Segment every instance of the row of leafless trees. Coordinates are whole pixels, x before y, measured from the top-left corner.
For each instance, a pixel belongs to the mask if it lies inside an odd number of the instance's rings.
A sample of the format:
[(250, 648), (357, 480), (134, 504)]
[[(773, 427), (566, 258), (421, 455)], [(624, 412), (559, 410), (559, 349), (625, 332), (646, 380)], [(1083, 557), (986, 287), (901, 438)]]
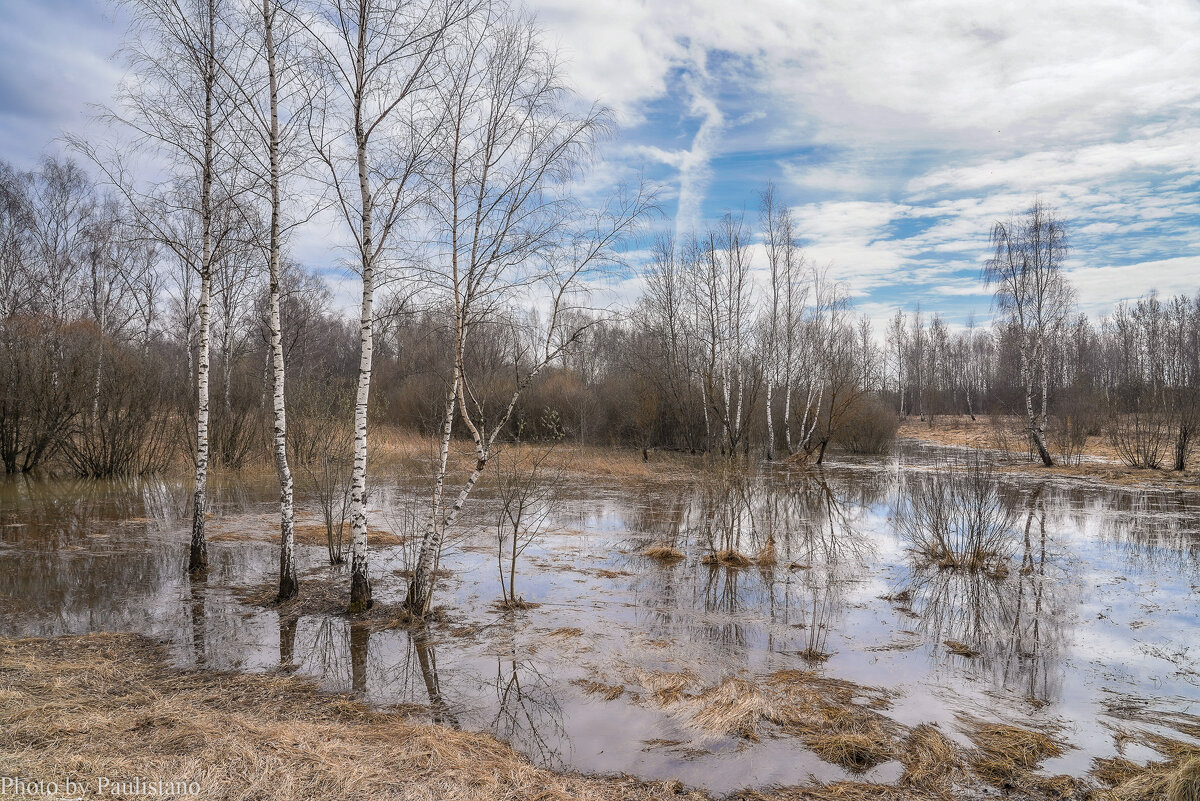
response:
[[(790, 211), (769, 185), (761, 195), (757, 231), (741, 215), (727, 214), (714, 226), (678, 241), (668, 236), (657, 240), (647, 272), (646, 290), (623, 336), (629, 337), (628, 366), (653, 390), (654, 431), (646, 439), (692, 450), (715, 450), (730, 456), (750, 450), (753, 441), (761, 442), (768, 461), (780, 450), (822, 462), (829, 443), (863, 416), (864, 403), (878, 388), (880, 354), (868, 321), (853, 318), (844, 287), (831, 277), (831, 268), (810, 264), (800, 245), (800, 235)], [(754, 281), (751, 246), (757, 240), (766, 246), (765, 280)]]
[[(208, 563), (205, 527), (209, 458), (248, 442), (235, 400), (235, 369), (248, 347), (236, 334), (253, 317), (261, 334), (263, 403), (280, 485), (280, 599), (297, 592), (293, 529), (293, 462), (315, 449), (289, 446), (288, 411), (298, 409), (294, 382), (296, 342), (287, 342), (288, 243), (303, 226), (331, 225), (361, 286), (351, 408), (353, 452), (348, 489), (352, 611), (372, 605), (367, 549), (368, 449), (377, 330), (420, 308), (437, 353), (441, 402), (435, 415), (441, 453), (407, 605), (418, 616), (427, 610), (444, 530), (453, 526), (532, 381), (572, 349), (598, 316), (583, 314), (585, 285), (597, 271), (617, 261), (620, 246), (653, 206), (653, 194), (644, 186), (618, 190), (608, 199), (580, 201), (578, 181), (610, 123), (607, 109), (581, 101), (562, 83), (560, 66), (525, 11), (491, 0), (129, 0), (135, 25), (123, 49), (131, 72), (107, 118), (119, 132), (120, 147), (73, 139), (70, 143), (97, 166), (129, 232), (119, 239), (146, 248), (146, 262), (177, 263), (180, 279), (172, 298), (182, 324), (195, 471), (189, 571), (203, 574)], [(474, 442), (475, 465), (459, 487), (449, 486), (448, 455), (451, 438), (465, 433)], [(317, 424), (300, 432), (303, 445), (338, 440)], [(63, 293), (50, 290), (45, 300), (53, 318)], [(310, 378), (321, 393), (338, 383), (318, 374)], [(209, 407), (214, 378), (224, 393), (222, 405)], [(391, 369), (403, 374), (406, 354), (395, 352)], [(95, 281), (102, 289), (113, 285), (114, 276)], [(214, 336), (220, 358), (213, 374)], [(328, 475), (325, 462), (311, 473)]]
[(917, 415), (931, 423), (938, 414), (1014, 414), (1024, 419), (1031, 451), (1045, 464), (1077, 457), (1080, 444), (1090, 435), (1105, 435), (1129, 465), (1156, 468), (1170, 455), (1174, 469), (1184, 470), (1196, 429), (1200, 390), (1200, 296), (1180, 295), (1164, 300), (1154, 293), (1118, 305), (1111, 314), (1095, 322), (1075, 310), (1073, 291), (1062, 267), (1067, 254), (1066, 226), (1051, 209), (1037, 202), (1029, 210), (993, 227), (993, 251), (982, 276), (994, 289), (998, 316), (991, 331), (972, 324), (954, 331), (940, 315), (898, 311), (886, 329), (885, 393), (902, 416)]

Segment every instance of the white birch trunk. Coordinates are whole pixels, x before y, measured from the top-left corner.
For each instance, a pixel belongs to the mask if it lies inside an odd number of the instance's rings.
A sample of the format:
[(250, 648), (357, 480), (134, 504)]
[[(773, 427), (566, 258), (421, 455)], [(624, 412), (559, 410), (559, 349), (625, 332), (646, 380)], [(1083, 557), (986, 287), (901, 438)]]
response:
[(1025, 382), (1025, 401), (1029, 431), (1040, 458), (1045, 466), (1053, 466), (1053, 461), (1046, 446), (1044, 435), (1034, 408), (1033, 398), (1035, 382), (1032, 363), (1029, 353), (1029, 347), (1023, 336), (1020, 348), (1020, 358), (1023, 375)]
[[(427, 610), (432, 594), (432, 579), (441, 550), (445, 528), (454, 521), (441, 518), (449, 453), (460, 374), (456, 365), (449, 388), (444, 412), (439, 463), (436, 474), (430, 514), (422, 540), (408, 592), (410, 610), (421, 616)], [(465, 502), (466, 498), (461, 491), (457, 506)], [(482, 472), (482, 466), (477, 463), (477, 470)]]
[(789, 456), (794, 454), (792, 434), (792, 419), (791, 415), (792, 393), (791, 369), (789, 368), (785, 376), (784, 391), (784, 406), (783, 421), (785, 441), (785, 446)]
[(285, 395), (285, 367), (282, 340), (280, 301), (280, 253), (281, 249), (280, 220), (280, 141), (278, 111), (278, 92), (273, 24), (274, 11), (270, 0), (263, 0), (262, 8), (269, 89), (270, 117), (270, 139), (269, 143), (271, 208), (269, 254), (270, 353), (272, 364), (273, 418), (273, 439), (275, 462), (280, 488), (280, 570), (278, 600), (282, 601), (294, 597), (299, 590), (295, 555), (293, 478), (287, 458), (287, 429)]
[[(198, 307), (199, 325), (197, 364), (197, 416), (196, 441), (197, 445), (193, 497), (193, 518), (188, 567), (189, 573), (202, 574), (208, 567), (207, 545), (205, 533), (207, 476), (209, 456), (209, 433), (210, 307), (211, 277), (207, 270), (202, 268), (200, 295)], [(206, 231), (204, 240), (205, 262), (210, 244)]]
[(373, 259), (371, 238), (370, 195), (367, 186), (366, 158), (365, 147), (360, 147), (360, 178), (363, 204), (362, 225), (363, 236), (362, 291), (360, 326), (360, 363), (354, 415), (354, 448), (351, 487), (351, 597), (349, 611), (353, 613), (365, 611), (373, 605), (369, 575), (367, 544), (366, 490), (367, 468), (367, 418), (373, 355)]
[(199, 320), (197, 366), (197, 385), (196, 458), (193, 497), (193, 519), (188, 566), (188, 573), (199, 575), (206, 573), (208, 565), (207, 544), (205, 530), (207, 506), (207, 477), (209, 457), (209, 392), (211, 315), (210, 310), (213, 253), (212, 230), (212, 185), (214, 177), (214, 105), (215, 57), (215, 27), (214, 10), (210, 2), (208, 20), (208, 61), (212, 74), (206, 76), (203, 155), (200, 192), (201, 233), (200, 294), (197, 310)]
[(766, 457), (767, 461), (774, 461), (774, 449), (775, 433), (773, 415), (773, 382), (769, 376), (766, 382), (766, 413), (767, 435)]

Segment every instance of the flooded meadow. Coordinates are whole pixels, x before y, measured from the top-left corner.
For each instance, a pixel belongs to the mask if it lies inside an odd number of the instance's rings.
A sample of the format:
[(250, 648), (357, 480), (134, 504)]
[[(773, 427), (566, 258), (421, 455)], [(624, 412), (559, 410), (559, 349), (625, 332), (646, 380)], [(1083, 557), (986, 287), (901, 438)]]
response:
[[(1038, 782), (1093, 780), (1103, 768), (1200, 752), (1200, 646), (1196, 645), (1200, 583), (1200, 493), (987, 471), (971, 475), (974, 509), (987, 507), (988, 551), (968, 566), (953, 543), (931, 553), (912, 522), (962, 452), (908, 442), (891, 457), (840, 460), (821, 469), (771, 465), (739, 470), (673, 461), (650, 479), (574, 475), (541, 511), (537, 532), (516, 563), (517, 609), (502, 600), (494, 488), (484, 486), (442, 558), (433, 619), (419, 627), (387, 615), (403, 598), (427, 488), (381, 468), (370, 492), (376, 610), (356, 618), (316, 604), (277, 607), (257, 599), (277, 575), (277, 487), (270, 476), (222, 475), (212, 486), (210, 568), (205, 582), (186, 578), (188, 482), (161, 478), (126, 482), (10, 480), (0, 484), (0, 636), (45, 637), (96, 632), (133, 632), (160, 640), (177, 667), (244, 673), (284, 672), (312, 678), (326, 691), (356, 693), (379, 710), (499, 737), (542, 766), (558, 770), (672, 781), (714, 794), (849, 780), (881, 784), (920, 781), (912, 754), (941, 747), (993, 789), (1012, 789), (1018, 768)], [(331, 566), (323, 543), (300, 538), (301, 595), (345, 590), (344, 567)], [(301, 498), (299, 523), (315, 526), (319, 511)]]

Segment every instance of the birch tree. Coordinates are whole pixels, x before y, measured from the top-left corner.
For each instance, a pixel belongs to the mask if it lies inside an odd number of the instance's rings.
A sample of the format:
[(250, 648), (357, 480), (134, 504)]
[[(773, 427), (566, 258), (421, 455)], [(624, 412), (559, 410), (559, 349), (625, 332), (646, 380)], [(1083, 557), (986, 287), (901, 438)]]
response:
[(760, 196), (760, 222), (769, 265), (770, 296), (765, 333), (763, 369), (764, 373), (767, 431), (767, 460), (774, 459), (775, 436), (774, 389), (779, 388), (783, 396), (783, 424), (785, 444), (788, 455), (794, 454), (791, 419), (792, 398), (801, 323), (805, 316), (809, 289), (806, 279), (807, 263), (803, 252), (797, 243), (796, 225), (790, 209), (778, 200), (771, 184)]
[(898, 412), (901, 419), (905, 418), (906, 370), (906, 360), (908, 344), (907, 328), (905, 322), (905, 315), (902, 309), (897, 309), (895, 314), (889, 321), (886, 334), (889, 356), (893, 363), (899, 407)]
[[(1054, 462), (1047, 446), (1045, 432), (1048, 416), (1051, 341), (1056, 331), (1060, 331), (1073, 305), (1073, 293), (1062, 272), (1062, 264), (1067, 254), (1067, 238), (1065, 226), (1045, 204), (1038, 199), (1022, 216), (1013, 215), (1008, 222), (995, 222), (991, 234), (993, 253), (983, 269), (984, 280), (995, 289), (995, 304), (1016, 331), (1020, 373), (1023, 389), (1028, 433), (1044, 466), (1053, 466)], [(1040, 404), (1034, 400), (1040, 387)]]
[(267, 311), (268, 374), (271, 397), (273, 454), (280, 491), (280, 547), (278, 600), (294, 597), (298, 590), (294, 535), (294, 479), (289, 461), (286, 404), (286, 375), (281, 308), (281, 288), (285, 240), (289, 232), (307, 218), (284, 201), (285, 190), (295, 184), (291, 180), (304, 164), (300, 139), (307, 110), (299, 52), (296, 0), (249, 0), (242, 9), (239, 28), (243, 63), (228, 72), (239, 98), (238, 108), (243, 116), (246, 145), (243, 151), (245, 166), (254, 177), (253, 188), (267, 220), (266, 236), (258, 239), (268, 278)]
[(354, 454), (351, 487), (351, 575), (350, 612), (361, 612), (372, 605), (367, 546), (368, 411), (373, 361), (374, 299), (381, 273), (394, 262), (397, 232), (417, 206), (434, 128), (426, 100), (437, 78), (433, 71), (435, 55), (444, 49), (453, 27), (463, 21), (472, 9), (466, 0), (333, 0), (310, 7), (297, 16), (311, 43), (313, 92), (307, 133), (349, 237), (362, 288), (359, 319), (360, 353), (354, 412)]
[[(430, 203), (445, 270), (437, 279), (452, 315), (453, 363), (442, 406), (441, 443), (429, 513), (405, 604), (412, 613), (422, 615), (428, 610), (445, 530), (453, 525), (488, 463), (494, 443), (507, 426), (523, 392), (542, 370), (572, 348), (584, 329), (574, 324), (576, 295), (593, 270), (613, 258), (613, 247), (634, 228), (652, 200), (644, 191), (619, 196), (594, 216), (584, 213), (569, 187), (607, 123), (607, 112), (598, 106), (575, 114), (556, 59), (544, 47), (531, 18), (495, 7), (473, 19), (457, 47), (446, 52), (440, 92), (446, 120), (436, 153), (436, 176)], [(467, 367), (466, 351), (478, 330), (514, 300), (539, 294), (545, 313), (512, 337), (513, 385), (506, 403), (486, 416)], [(456, 419), (466, 428), (474, 444), (475, 463), (449, 508), (444, 503), (449, 446)]]
[(134, 77), (119, 88), (119, 110), (105, 115), (131, 133), (135, 150), (143, 150), (162, 161), (170, 177), (164, 182), (142, 191), (134, 189), (125, 168), (125, 160), (115, 153), (101, 154), (90, 144), (78, 139), (71, 140), (75, 147), (88, 155), (125, 197), (139, 222), (199, 276), (199, 290), (196, 302), (197, 335), (195, 365), (196, 429), (192, 529), (188, 563), (188, 573), (203, 574), (209, 565), (205, 529), (209, 451), (209, 382), (213, 264), (231, 240), (230, 229), (216, 221), (217, 212), (233, 202), (237, 192), (231, 158), (233, 145), (230, 89), (223, 68), (229, 57), (230, 42), (221, 23), (228, 0), (125, 0), (135, 26), (123, 49)]
[(780, 341), (780, 308), (786, 274), (783, 262), (784, 248), (782, 239), (785, 235), (780, 219), (782, 210), (778, 208), (773, 185), (769, 184), (760, 197), (760, 219), (769, 268), (770, 292), (769, 303), (762, 326), (762, 361), (764, 374), (766, 435), (765, 459), (772, 462), (775, 457), (775, 439), (773, 391), (777, 381), (779, 358), (778, 348)]

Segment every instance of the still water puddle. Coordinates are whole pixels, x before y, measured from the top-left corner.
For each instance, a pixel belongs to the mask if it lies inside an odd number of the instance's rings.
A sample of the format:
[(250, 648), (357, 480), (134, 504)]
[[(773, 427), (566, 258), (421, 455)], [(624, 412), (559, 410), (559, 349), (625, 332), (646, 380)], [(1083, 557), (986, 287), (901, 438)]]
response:
[[(895, 781), (900, 767), (894, 760), (853, 772), (816, 754), (798, 737), (704, 729), (669, 699), (671, 681), (711, 689), (734, 677), (753, 685), (780, 671), (810, 671), (887, 695), (879, 714), (906, 727), (932, 721), (964, 745), (963, 719), (1046, 727), (1071, 748), (1042, 766), (1045, 774), (1085, 774), (1093, 757), (1154, 758), (1146, 748), (1122, 742), (1121, 731), (1136, 727), (1184, 739), (1200, 707), (1200, 647), (1196, 641), (1200, 561), (1200, 495), (1003, 475), (994, 478), (1014, 517), (1007, 573), (946, 571), (918, 563), (894, 523), (897, 500), (913, 489), (900, 476), (929, 467), (938, 450), (908, 446), (892, 459), (842, 463), (818, 473), (777, 469), (721, 480), (685, 476), (640, 484), (587, 481), (587, 491), (560, 499), (518, 567), (517, 593), (537, 606), (517, 612), (500, 611), (494, 534), (489, 533), (491, 501), (481, 493), (474, 516), (441, 563), (450, 573), (438, 588), (443, 620), (422, 631), (380, 630), (333, 615), (285, 616), (241, 602), (239, 590), (271, 581), (275, 571), (274, 490), (268, 477), (214, 481), (210, 577), (194, 585), (184, 575), (187, 488), (171, 481), (110, 482), (10, 481), (0, 484), (0, 633), (10, 636), (49, 636), (96, 631), (131, 631), (162, 639), (179, 666), (245, 671), (293, 670), (326, 686), (448, 724), (495, 733), (545, 766), (677, 780), (721, 794), (740, 788), (836, 780)], [(374, 487), (373, 527), (400, 529), (422, 491), (407, 484), (381, 482)], [(396, 604), (403, 596), (408, 545), (374, 549), (375, 599)], [(301, 545), (301, 574), (328, 576), (324, 547)], [(744, 568), (703, 562), (716, 549), (762, 557)], [(652, 545), (677, 547), (687, 558), (663, 561), (642, 554)]]

